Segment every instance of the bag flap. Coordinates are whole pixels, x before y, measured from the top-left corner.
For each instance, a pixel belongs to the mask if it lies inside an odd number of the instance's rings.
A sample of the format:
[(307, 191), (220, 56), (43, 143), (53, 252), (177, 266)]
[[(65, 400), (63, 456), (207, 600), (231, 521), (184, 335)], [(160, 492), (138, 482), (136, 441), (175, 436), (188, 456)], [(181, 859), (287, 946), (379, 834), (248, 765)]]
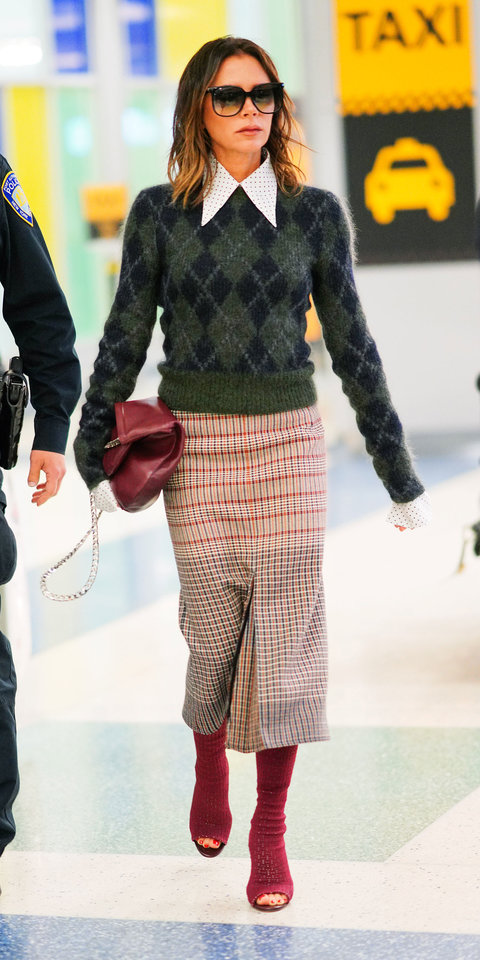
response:
[(116, 435), (122, 444), (129, 444), (147, 435), (151, 436), (160, 433), (169, 433), (174, 429), (177, 422), (166, 404), (158, 396), (145, 399), (132, 400), (115, 403)]

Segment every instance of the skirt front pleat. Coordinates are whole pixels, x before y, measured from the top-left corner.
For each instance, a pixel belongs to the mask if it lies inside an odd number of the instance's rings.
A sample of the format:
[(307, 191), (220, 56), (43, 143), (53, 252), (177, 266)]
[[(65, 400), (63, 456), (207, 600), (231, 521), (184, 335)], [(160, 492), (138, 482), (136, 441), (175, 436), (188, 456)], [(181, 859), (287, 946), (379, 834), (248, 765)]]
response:
[(165, 507), (180, 580), (179, 623), (189, 648), (183, 716), (187, 724), (203, 734), (213, 733), (228, 715), (227, 746), (245, 752), (329, 738), (325, 709), (327, 678), (327, 643), (322, 570), (326, 504), (326, 464), (323, 425), (316, 406), (305, 409), (251, 416), (207, 414), (173, 411), (186, 428), (185, 453), (164, 492)]

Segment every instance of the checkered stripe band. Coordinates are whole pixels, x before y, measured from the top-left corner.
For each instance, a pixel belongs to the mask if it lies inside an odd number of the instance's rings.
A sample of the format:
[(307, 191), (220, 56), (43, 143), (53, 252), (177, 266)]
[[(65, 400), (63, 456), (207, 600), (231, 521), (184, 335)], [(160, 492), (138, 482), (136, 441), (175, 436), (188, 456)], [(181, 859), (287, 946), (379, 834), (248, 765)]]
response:
[[(163, 496), (181, 584), (180, 625), (190, 649), (183, 717), (189, 725), (204, 734), (215, 731), (229, 712), (228, 746), (243, 752), (329, 738), (324, 709), (327, 679), (327, 650), (322, 571), (326, 502), (326, 467), (323, 427), (316, 406), (279, 413), (246, 416), (175, 412), (186, 430), (185, 452)], [(242, 643), (237, 643), (250, 591), (252, 602)]]

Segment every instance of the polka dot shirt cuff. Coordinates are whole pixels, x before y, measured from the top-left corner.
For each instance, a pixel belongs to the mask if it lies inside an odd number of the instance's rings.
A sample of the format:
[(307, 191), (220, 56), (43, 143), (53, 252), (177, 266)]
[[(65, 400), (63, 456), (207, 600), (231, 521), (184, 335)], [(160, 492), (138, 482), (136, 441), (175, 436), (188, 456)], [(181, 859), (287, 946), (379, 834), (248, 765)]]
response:
[(431, 502), (428, 495), (425, 491), (419, 497), (412, 501), (405, 503), (397, 503), (393, 502), (390, 510), (387, 516), (387, 521), (395, 525), (401, 526), (410, 529), (414, 529), (428, 525), (431, 520), (432, 515)]
[(93, 489), (93, 493), (96, 509), (107, 512), (113, 512), (118, 508), (118, 504), (114, 495), (109, 480), (104, 480)]

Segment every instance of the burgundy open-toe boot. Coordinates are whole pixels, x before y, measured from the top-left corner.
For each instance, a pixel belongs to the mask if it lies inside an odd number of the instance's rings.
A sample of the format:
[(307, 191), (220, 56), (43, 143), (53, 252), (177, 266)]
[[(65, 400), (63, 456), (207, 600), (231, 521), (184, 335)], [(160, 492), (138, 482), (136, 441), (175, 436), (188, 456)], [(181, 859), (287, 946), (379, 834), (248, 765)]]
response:
[[(229, 838), (232, 822), (232, 817), (228, 802), (229, 770), (225, 749), (226, 735), (226, 719), (219, 730), (210, 735), (204, 735), (193, 731), (197, 754), (195, 770), (196, 779), (190, 815), (190, 829), (191, 837), (199, 853), (206, 858), (215, 858), (222, 852)], [(220, 842), (219, 848), (206, 848), (198, 843), (198, 837), (215, 839)]]
[[(285, 805), (297, 751), (296, 746), (270, 749), (257, 753), (257, 806), (251, 822), (249, 845), (251, 860), (251, 873), (247, 888), (247, 897), (250, 903), (255, 909), (265, 912), (277, 911), (286, 907), (293, 897), (293, 883), (288, 864), (284, 841), (285, 827)], [(284, 894), (288, 899), (284, 903), (272, 905), (256, 903), (259, 896), (270, 894)]]

